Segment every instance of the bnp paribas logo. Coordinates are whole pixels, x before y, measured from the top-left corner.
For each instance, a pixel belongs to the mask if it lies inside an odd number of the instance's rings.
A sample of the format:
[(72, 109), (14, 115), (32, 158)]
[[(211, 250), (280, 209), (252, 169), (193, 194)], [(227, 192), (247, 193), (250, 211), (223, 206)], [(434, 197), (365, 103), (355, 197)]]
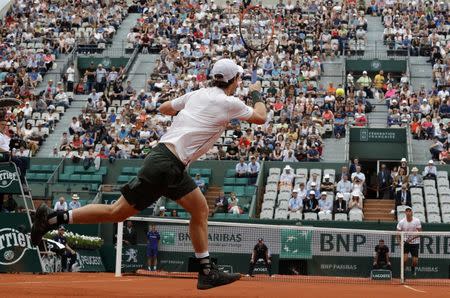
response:
[(29, 249), (34, 249), (31, 244), (30, 235), (25, 234), (17, 230), (10, 228), (4, 228), (0, 230), (0, 265), (12, 265), (16, 263), (21, 260), (25, 253)]
[(6, 188), (10, 186), (16, 179), (17, 181), (17, 176), (15, 172), (11, 172), (6, 170), (1, 170), (0, 173), (0, 188)]

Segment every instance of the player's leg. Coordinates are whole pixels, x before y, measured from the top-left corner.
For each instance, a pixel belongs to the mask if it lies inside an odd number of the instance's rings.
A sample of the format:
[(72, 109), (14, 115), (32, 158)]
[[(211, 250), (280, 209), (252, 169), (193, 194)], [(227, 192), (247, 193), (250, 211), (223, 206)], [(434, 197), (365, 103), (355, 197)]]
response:
[(122, 221), (131, 216), (139, 212), (139, 210), (135, 209), (122, 195), (113, 205), (95, 204), (90, 204), (77, 209), (63, 212), (57, 212), (49, 208), (44, 204), (39, 207), (36, 212), (35, 221), (32, 228), (31, 237), (33, 245), (38, 245), (43, 235), (50, 230), (55, 229), (62, 224), (84, 224), (108, 222), (117, 222)]
[(153, 271), (156, 271), (157, 269), (157, 257), (158, 253), (156, 249), (154, 252), (153, 261)]
[(248, 276), (249, 276), (253, 277), (253, 273), (255, 266), (255, 262), (252, 260), (251, 259), (249, 265)]
[(272, 276), (272, 269), (270, 257), (269, 259), (265, 258), (264, 259), (264, 260), (268, 273), (269, 276)]
[(200, 289), (207, 289), (231, 283), (239, 279), (240, 279), (240, 274), (230, 274), (219, 271), (214, 264), (211, 264), (208, 249), (208, 217), (209, 209), (207, 205), (206, 199), (198, 187), (177, 201), (185, 210), (191, 214), (189, 229), (191, 239), (194, 249), (197, 260), (198, 259), (200, 266), (197, 288)]
[(418, 262), (418, 257), (419, 245), (417, 244), (413, 244), (415, 245), (412, 245), (411, 255), (412, 259), (411, 266), (411, 271), (413, 276), (416, 276), (416, 269)]

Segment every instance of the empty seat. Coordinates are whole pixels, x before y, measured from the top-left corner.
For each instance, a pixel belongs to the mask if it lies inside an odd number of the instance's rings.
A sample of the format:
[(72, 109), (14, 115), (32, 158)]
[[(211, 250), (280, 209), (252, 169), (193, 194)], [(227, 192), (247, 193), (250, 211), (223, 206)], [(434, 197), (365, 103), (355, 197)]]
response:
[(444, 214), (442, 218), (442, 222), (445, 223), (450, 223), (450, 214)]
[(347, 221), (348, 219), (348, 215), (345, 213), (336, 213), (335, 216), (335, 220), (338, 221)]
[(292, 186), (290, 185), (282, 185), (280, 188), (280, 192), (289, 192), (289, 194), (292, 190)]
[(281, 173), (281, 169), (279, 168), (270, 168), (269, 171), (269, 176), (276, 175), (278, 175), (278, 177)]
[(260, 214), (260, 219), (273, 219), (273, 209), (271, 210), (263, 210)]
[(361, 213), (350, 213), (349, 216), (349, 220), (352, 221), (362, 221), (363, 218)]
[(279, 175), (272, 175), (268, 177), (267, 180), (267, 184), (272, 184), (270, 183), (278, 184), (279, 180)]
[(450, 205), (446, 204), (441, 206), (441, 211), (443, 215), (446, 214), (450, 214)]
[(435, 181), (430, 179), (426, 179), (425, 181), (424, 179), (424, 187), (430, 186), (434, 188), (435, 186)]
[(271, 209), (273, 209), (275, 205), (275, 201), (269, 200), (265, 201), (264, 201), (262, 205), (262, 209), (261, 207), (262, 210), (270, 208)]
[(308, 212), (304, 213), (304, 220), (317, 220), (317, 213), (313, 212)]
[(318, 216), (319, 220), (332, 220), (332, 214), (330, 213), (323, 213), (319, 212)]
[(278, 207), (280, 209), (286, 209), (287, 211), (288, 207), (288, 201), (286, 200), (279, 200)]
[(448, 182), (448, 175), (447, 171), (437, 171), (437, 178), (443, 178), (447, 179)]
[(415, 195), (419, 195), (422, 196), (422, 188), (411, 188), (410, 190), (411, 196)]
[(439, 195), (444, 194), (450, 194), (450, 190), (448, 185), (444, 186), (439, 186), (438, 189), (438, 193)]
[(291, 212), (289, 215), (289, 219), (294, 220), (302, 220), (302, 216), (303, 216), (301, 212)]
[(264, 194), (264, 198), (263, 196), (264, 201), (275, 201), (276, 199), (276, 193), (272, 192), (271, 192)]
[(321, 181), (322, 171), (321, 169), (311, 169), (310, 172), (310, 177), (314, 176), (313, 175), (313, 174), (317, 174), (318, 177), (318, 181)]
[(291, 194), (289, 193), (283, 192), (285, 193), (280, 193), (278, 196), (278, 201), (289, 201), (290, 197), (291, 199)]
[(278, 209), (280, 208), (276, 209), (275, 213), (275, 217), (273, 218), (278, 219), (287, 219), (288, 217), (288, 213), (287, 209)]
[(441, 217), (437, 214), (432, 214), (428, 215), (428, 223), (441, 223)]
[(422, 213), (418, 213), (413, 216), (417, 217), (421, 222), (426, 222), (426, 219), (424, 214)]
[(266, 186), (266, 193), (271, 192), (275, 192), (276, 194), (277, 190), (277, 185), (273, 184), (269, 184), (267, 185)]
[(426, 209), (427, 213), (427, 215), (434, 214), (439, 214), (440, 212), (440, 208), (436, 205), (427, 205)]
[(423, 205), (423, 199), (422, 195), (416, 195), (416, 194), (411, 196), (412, 205), (418, 204)]

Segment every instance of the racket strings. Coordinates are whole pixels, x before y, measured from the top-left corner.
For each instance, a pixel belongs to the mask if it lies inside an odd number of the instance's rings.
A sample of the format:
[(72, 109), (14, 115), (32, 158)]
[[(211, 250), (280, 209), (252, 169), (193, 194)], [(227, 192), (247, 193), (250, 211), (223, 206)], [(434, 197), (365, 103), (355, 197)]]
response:
[(244, 41), (248, 47), (252, 49), (257, 51), (261, 51), (265, 49), (271, 41), (273, 36), (273, 21), (270, 15), (263, 11), (254, 9), (250, 9), (244, 15), (241, 24), (241, 34)]

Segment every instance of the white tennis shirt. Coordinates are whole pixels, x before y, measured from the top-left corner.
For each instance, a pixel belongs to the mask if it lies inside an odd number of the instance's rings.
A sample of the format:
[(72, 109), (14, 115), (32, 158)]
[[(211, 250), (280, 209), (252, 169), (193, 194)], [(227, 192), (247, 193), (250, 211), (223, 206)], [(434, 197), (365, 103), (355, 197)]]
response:
[[(419, 219), (415, 217), (414, 216), (410, 222), (407, 221), (406, 217), (399, 221), (397, 226), (397, 230), (405, 232), (418, 232), (418, 229), (421, 229), (421, 223)], [(419, 244), (420, 242), (420, 237), (414, 238), (418, 235), (410, 235), (406, 234), (405, 237), (405, 241), (406, 241), (412, 244)]]
[(172, 107), (179, 112), (169, 129), (162, 137), (160, 142), (173, 144), (177, 153), (182, 162), (186, 165), (194, 161), (207, 152), (221, 135), (231, 119), (247, 120), (253, 115), (253, 108), (245, 105), (239, 98), (231, 96), (227, 96), (222, 89), (215, 87), (210, 87), (194, 91), (177, 98), (172, 101)]

